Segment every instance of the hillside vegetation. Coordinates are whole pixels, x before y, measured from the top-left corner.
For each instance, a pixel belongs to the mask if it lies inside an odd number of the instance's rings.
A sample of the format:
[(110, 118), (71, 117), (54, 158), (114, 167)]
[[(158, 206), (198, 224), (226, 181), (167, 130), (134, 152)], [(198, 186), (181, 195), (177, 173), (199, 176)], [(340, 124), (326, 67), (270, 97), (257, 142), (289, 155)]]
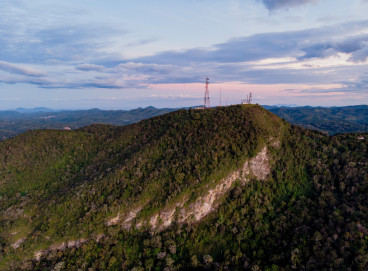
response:
[(240, 105), (206, 110), (182, 110), (122, 127), (95, 125), (72, 131), (44, 130), (30, 131), (0, 143), (0, 242), (0, 269), (7, 270), (79, 270), (193, 270), (197, 269), (230, 270), (348, 270), (366, 270), (368, 263), (367, 243), (368, 235), (367, 197), (368, 173), (367, 134), (338, 135), (333, 137), (292, 126), (258, 105)]

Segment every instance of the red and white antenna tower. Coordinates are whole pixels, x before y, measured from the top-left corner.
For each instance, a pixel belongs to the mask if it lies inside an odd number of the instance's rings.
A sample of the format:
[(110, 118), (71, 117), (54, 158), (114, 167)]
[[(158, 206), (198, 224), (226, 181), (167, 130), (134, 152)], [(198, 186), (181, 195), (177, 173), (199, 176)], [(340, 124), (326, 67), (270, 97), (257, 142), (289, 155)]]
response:
[(209, 86), (209, 79), (210, 78), (206, 77), (205, 95), (204, 100), (204, 108), (210, 108), (210, 104), (209, 91), (208, 84)]

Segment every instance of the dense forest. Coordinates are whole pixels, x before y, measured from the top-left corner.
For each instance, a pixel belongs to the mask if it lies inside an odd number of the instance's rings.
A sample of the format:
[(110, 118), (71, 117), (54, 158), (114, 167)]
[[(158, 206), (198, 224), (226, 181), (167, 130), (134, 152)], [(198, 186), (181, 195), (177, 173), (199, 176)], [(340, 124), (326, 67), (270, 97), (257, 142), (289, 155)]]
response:
[[(29, 110), (25, 109), (18, 109), (11, 111), (0, 111), (0, 141), (12, 137), (29, 130), (42, 129), (63, 129), (67, 127), (73, 129), (77, 129), (88, 125), (95, 124), (125, 125), (137, 122), (152, 117), (179, 110), (174, 108), (166, 108), (160, 109), (152, 107), (140, 108), (127, 111), (125, 110), (103, 110), (97, 109), (68, 111), (64, 110), (58, 111), (45, 108), (38, 108)], [(306, 128), (325, 132), (331, 135), (340, 133), (359, 132), (368, 132), (368, 106), (364, 105), (358, 106), (332, 107), (290, 107), (262, 106), (271, 112), (293, 124), (299, 125)]]
[[(333, 136), (292, 125), (257, 105), (240, 105), (202, 110), (181, 110), (121, 127), (106, 125), (93, 125), (71, 131), (47, 130), (29, 131), (0, 143), (0, 270), (6, 270), (226, 270), (368, 270), (368, 164), (367, 133), (342, 134)], [(197, 219), (192, 217), (182, 221), (183, 209), (195, 213), (192, 206), (202, 207), (209, 204), (207, 195), (222, 188), (207, 215)], [(171, 209), (175, 210), (172, 221), (165, 226), (165, 216)], [(227, 186), (230, 176), (236, 176), (236, 181)], [(241, 168), (243, 175), (234, 175)]]

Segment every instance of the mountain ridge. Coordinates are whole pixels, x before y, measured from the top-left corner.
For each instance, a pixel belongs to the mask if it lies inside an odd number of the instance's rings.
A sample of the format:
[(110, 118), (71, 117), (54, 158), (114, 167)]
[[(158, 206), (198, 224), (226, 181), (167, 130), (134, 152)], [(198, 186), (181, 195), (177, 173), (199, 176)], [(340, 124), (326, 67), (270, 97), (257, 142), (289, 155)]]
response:
[(121, 127), (97, 124), (70, 131), (50, 130), (29, 131), (0, 143), (0, 222), (0, 269), (9, 270), (81, 269), (136, 270), (194, 270), (211, 269), (288, 270), (345, 269), (349, 267), (361, 270), (368, 266), (366, 243), (368, 219), (368, 165), (367, 134), (351, 134), (332, 136), (291, 125), (258, 105), (238, 105), (204, 110), (180, 110)]
[[(179, 108), (166, 108), (158, 109), (151, 106), (150, 107), (133, 109), (128, 111), (124, 110), (102, 110), (97, 108), (86, 110), (58, 111), (50, 112), (37, 112), (23, 113), (12, 111), (0, 111), (0, 140), (11, 137), (28, 130), (41, 129), (77, 129), (92, 124), (98, 124), (125, 125), (137, 122), (147, 118), (160, 115), (179, 110)], [(333, 134), (352, 132), (363, 132), (368, 131), (368, 105), (356, 105), (358, 106), (334, 107), (312, 107), (308, 106), (304, 107), (264, 106), (263, 107), (290, 122), (306, 128), (318, 130)]]
[[(188, 175), (181, 173), (183, 169), (173, 174), (162, 167), (163, 173), (159, 176), (166, 178), (165, 182), (160, 181), (157, 184), (154, 177), (152, 184), (147, 183), (146, 187), (142, 188), (144, 190), (136, 190), (133, 194), (129, 193), (129, 198), (141, 198), (145, 203), (149, 198), (150, 205), (157, 206), (150, 209), (145, 208), (145, 212), (140, 212), (138, 218), (144, 220), (156, 215), (156, 213), (168, 203), (172, 202), (177, 196), (182, 197), (186, 194), (191, 198), (187, 204), (194, 202), (197, 197), (203, 193), (199, 191), (207, 190), (205, 184), (209, 182), (208, 178), (213, 178), (219, 180), (227, 175), (231, 169), (237, 169), (241, 164), (239, 161), (232, 165), (223, 162), (220, 164), (226, 170), (222, 172), (216, 173), (220, 168), (214, 167), (209, 171), (203, 169), (197, 173), (197, 181), (194, 177), (192, 167), (199, 167), (192, 163), (202, 162), (210, 155), (216, 155), (220, 160), (220, 157), (236, 157), (240, 155), (242, 161), (244, 161), (244, 157), (234, 143), (230, 146), (225, 146), (231, 149), (232, 154), (226, 151), (217, 152), (216, 149), (220, 150), (219, 145), (215, 142), (223, 142), (223, 137), (235, 142), (231, 132), (235, 127), (234, 134), (239, 142), (253, 138), (254, 146), (246, 144), (243, 148), (247, 146), (245, 150), (252, 156), (256, 154), (256, 149), (261, 148), (261, 145), (265, 144), (270, 136), (276, 137), (279, 132), (275, 133), (283, 126), (276, 116), (270, 114), (265, 110), (260, 107), (249, 105), (245, 111), (243, 108), (244, 106), (225, 108), (204, 110), (182, 110), (160, 117), (156, 117), (139, 123), (121, 127), (116, 127), (105, 125), (98, 125), (88, 126), (79, 130), (71, 131), (58, 131), (50, 130), (30, 131), (11, 139), (5, 141), (0, 144), (0, 153), (4, 153), (3, 145), (6, 148), (5, 169), (7, 164), (16, 164), (17, 171), (21, 171), (21, 175), (18, 176), (17, 172), (10, 173), (11, 175), (5, 173), (13, 180), (10, 184), (7, 177), (3, 178), (1, 182), (2, 186), (0, 192), (7, 193), (7, 197), (8, 207), (3, 206), (4, 210), (8, 210), (12, 203), (16, 204), (19, 193), (23, 194), (28, 206), (32, 206), (31, 202), (35, 200), (43, 202), (48, 202), (49, 208), (62, 208), (57, 206), (51, 207), (54, 201), (56, 203), (59, 201), (63, 207), (66, 202), (69, 206), (71, 198), (67, 194), (81, 193), (79, 191), (95, 191), (95, 185), (90, 181), (85, 184), (80, 179), (77, 172), (80, 171), (79, 166), (73, 169), (73, 164), (85, 165), (87, 166), (87, 176), (90, 174), (89, 171), (93, 174), (99, 174), (101, 167), (104, 168), (100, 176), (101, 180), (95, 180), (104, 186), (109, 184), (110, 180), (120, 183), (120, 177), (114, 177), (116, 173), (122, 176), (126, 175), (125, 170), (122, 172), (120, 168), (122, 165), (125, 169), (124, 162), (120, 166), (121, 161), (133, 158), (136, 151), (142, 152), (142, 156), (140, 156), (143, 161), (139, 162), (140, 166), (147, 167), (147, 161), (155, 161), (149, 159), (158, 159), (157, 163), (165, 162), (161, 167), (166, 164), (170, 166), (173, 161), (177, 161), (179, 167), (182, 162), (182, 158), (187, 157), (187, 171)], [(158, 146), (162, 146), (162, 142), (171, 142), (173, 147), (165, 147), (167, 154), (157, 157), (154, 150)], [(110, 207), (107, 218), (103, 214), (100, 220), (102, 224), (106, 225), (110, 217), (114, 217), (114, 207)], [(198, 156), (196, 149), (192, 149), (191, 144), (195, 144), (198, 147), (203, 146), (205, 152), (211, 152), (203, 156)], [(143, 180), (142, 173), (136, 171), (135, 167), (132, 167), (129, 176)], [(152, 194), (152, 187), (162, 186), (167, 181), (168, 191), (160, 190), (156, 190), (157, 195)], [(122, 141), (108, 153), (104, 152), (112, 141), (113, 145), (116, 140)], [(139, 200), (134, 200), (128, 204), (129, 209), (134, 208), (133, 202), (139, 206), (143, 202)], [(173, 149), (178, 148), (174, 157), (179, 156), (167, 164), (169, 162), (165, 157), (174, 155)], [(209, 139), (208, 133), (219, 138), (212, 143), (213, 139), (206, 143), (202, 141)], [(185, 183), (184, 188), (177, 187), (177, 182), (183, 182), (183, 178), (188, 179)], [(86, 148), (96, 154), (89, 159), (90, 154), (84, 155)], [(204, 166), (207, 167), (215, 162), (211, 159), (197, 169), (199, 169)], [(240, 121), (246, 126), (233, 126), (232, 123)], [(26, 239), (22, 243), (27, 242), (27, 237), (22, 236), (18, 236), (16, 241)], [(137, 140), (142, 142), (143, 149), (141, 151), (138, 149)], [(38, 191), (46, 189), (49, 190), (43, 195), (38, 195)], [(192, 153), (188, 156), (182, 156), (183, 147), (186, 152)], [(255, 132), (249, 135), (246, 134), (257, 127), (258, 132)], [(39, 251), (36, 250), (31, 253), (36, 253), (38, 259), (41, 255)], [(39, 209), (43, 205), (34, 205), (33, 210)], [(64, 237), (67, 232), (61, 229), (60, 235)], [(157, 170), (157, 166), (151, 168), (153, 175)], [(17, 182), (22, 186), (16, 191), (13, 189), (17, 186)], [(63, 204), (59, 197), (69, 199)], [(225, 123), (219, 127), (220, 117), (225, 118), (221, 121)], [(51, 179), (60, 179), (60, 184), (56, 183)], [(214, 170), (215, 176), (210, 177), (209, 173)], [(96, 173), (93, 168), (96, 166), (100, 168)], [(56, 191), (59, 199), (53, 199)], [(77, 228), (85, 227), (86, 221)], [(90, 180), (95, 179), (98, 175), (89, 177)], [(23, 180), (26, 175), (31, 182)], [(148, 128), (148, 131), (143, 132), (142, 127)], [(155, 143), (156, 139), (153, 140), (157, 134), (159, 140)], [(111, 159), (111, 166), (108, 165), (104, 166)], [(41, 219), (39, 223), (41, 225), (46, 222)], [(72, 235), (66, 241), (75, 239)], [(128, 153), (123, 151), (124, 147), (128, 149)], [(241, 134), (246, 135), (246, 138), (241, 138)], [(58, 138), (65, 138), (61, 143)], [(171, 200), (162, 202), (167, 197)], [(52, 214), (53, 219), (60, 220)], [(183, 146), (179, 145), (177, 141), (182, 142)], [(39, 154), (40, 149), (46, 150)], [(106, 153), (99, 159), (101, 153)], [(65, 162), (71, 158), (71, 163)], [(68, 233), (73, 232), (68, 227)], [(153, 128), (154, 133), (148, 132)], [(55, 146), (59, 146), (58, 149), (53, 149)], [(215, 117), (217, 121), (210, 120)], [(75, 183), (73, 175), (77, 178)], [(93, 143), (97, 139), (99, 143)], [(87, 146), (83, 142), (89, 142)], [(132, 165), (136, 165), (134, 159)], [(91, 169), (91, 163), (95, 165)], [(232, 115), (234, 119), (228, 118)], [(46, 149), (52, 147), (51, 151)], [(23, 150), (23, 146), (28, 148)], [(35, 182), (35, 178), (40, 181)], [(100, 208), (105, 208), (102, 204)], [(177, 140), (172, 141), (173, 137)], [(123, 139), (120, 133), (123, 133)], [(211, 125), (216, 122), (215, 126)], [(52, 174), (46, 173), (51, 171)], [(85, 185), (90, 186), (88, 189)], [(56, 229), (59, 227), (55, 224)], [(188, 131), (185, 127), (189, 127)], [(31, 167), (29, 163), (33, 163)], [(102, 187), (102, 191), (106, 189)], [(98, 235), (98, 231), (94, 234)], [(148, 144), (146, 149), (145, 144)], [(201, 144), (207, 144), (208, 146), (203, 145)], [(178, 123), (176, 119), (180, 120)], [(230, 129), (223, 129), (227, 127)], [(80, 236), (84, 239), (86, 237)], [(54, 243), (49, 245), (56, 245)], [(150, 155), (151, 152), (154, 156)], [(65, 181), (62, 180), (66, 177)], [(28, 197), (32, 198), (27, 200)], [(193, 178), (192, 180), (187, 178)], [(164, 177), (166, 175), (169, 177)], [(169, 192), (171, 190), (174, 192)]]

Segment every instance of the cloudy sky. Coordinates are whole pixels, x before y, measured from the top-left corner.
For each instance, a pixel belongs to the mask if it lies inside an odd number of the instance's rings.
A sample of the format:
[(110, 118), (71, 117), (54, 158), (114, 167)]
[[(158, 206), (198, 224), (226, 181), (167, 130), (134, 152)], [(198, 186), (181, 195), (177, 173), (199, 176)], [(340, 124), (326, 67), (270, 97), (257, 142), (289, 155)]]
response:
[(198, 105), (203, 103), (205, 77), (209, 76), (211, 105), (215, 106), (220, 103), (220, 92), (222, 105), (238, 103), (251, 91), (255, 102), (262, 104), (288, 104), (334, 106), (361, 104), (368, 104), (368, 0), (135, 0), (78, 0), (55, 1), (51, 0), (0, 0), (0, 110), (21, 107), (29, 108), (43, 106), (54, 108), (74, 109), (81, 108), (127, 109), (152, 105), (158, 107), (173, 107)]

